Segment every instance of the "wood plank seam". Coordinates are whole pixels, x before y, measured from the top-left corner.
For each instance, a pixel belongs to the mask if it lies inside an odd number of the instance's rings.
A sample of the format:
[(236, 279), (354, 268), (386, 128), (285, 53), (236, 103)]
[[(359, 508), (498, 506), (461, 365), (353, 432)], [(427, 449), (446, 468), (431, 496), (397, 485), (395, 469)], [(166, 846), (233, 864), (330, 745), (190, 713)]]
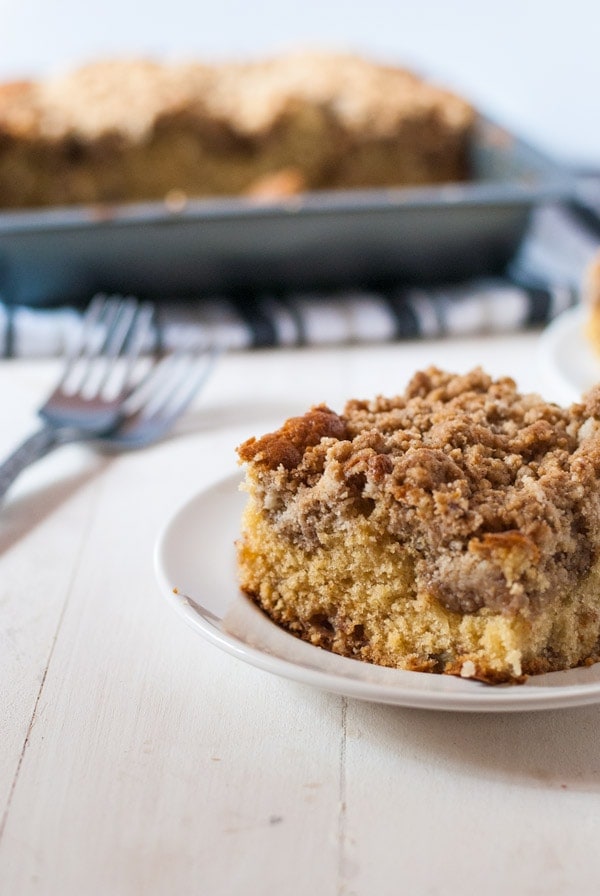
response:
[(54, 635), (52, 641), (37, 695), (34, 704), (30, 721), (28, 725), (23, 744), (19, 756), (3, 814), (0, 820), (0, 845), (3, 838), (13, 798), (37, 714), (38, 708), (52, 660), (69, 601), (78, 572), (83, 552), (83, 545), (91, 530), (101, 495), (101, 488), (96, 488), (97, 495), (96, 500), (88, 515), (87, 523), (82, 529), (82, 534), (79, 548), (76, 553), (77, 559), (74, 564)]
[(343, 896), (346, 889), (345, 876), (347, 861), (346, 850), (347, 846), (346, 813), (347, 784), (346, 773), (347, 720), (348, 698), (342, 695), (341, 702), (341, 730), (339, 772), (339, 792), (338, 843), (338, 871), (337, 892), (338, 896)]

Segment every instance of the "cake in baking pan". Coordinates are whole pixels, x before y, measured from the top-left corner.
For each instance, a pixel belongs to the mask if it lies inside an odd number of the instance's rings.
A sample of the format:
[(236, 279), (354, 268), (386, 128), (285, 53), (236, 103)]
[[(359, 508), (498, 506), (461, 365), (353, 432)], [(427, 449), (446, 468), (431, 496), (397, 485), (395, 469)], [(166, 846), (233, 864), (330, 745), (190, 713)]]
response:
[(297, 52), (258, 62), (172, 65), (140, 60), (99, 61), (62, 76), (0, 85), (0, 205), (5, 208), (153, 200), (181, 203), (188, 197), (228, 196), (246, 194), (272, 196), (311, 190), (436, 184), (468, 178), (468, 150), (475, 112), (466, 100), (401, 68), (375, 63), (356, 56), (322, 52)]
[(340, 415), (322, 404), (284, 423), (278, 431), (246, 440), (237, 451), (246, 471), (247, 504), (237, 549), (240, 587), (274, 622), (308, 642), (347, 657), (404, 670), (450, 674), (491, 683), (520, 682), (525, 676), (588, 664), (598, 660), (600, 624), (600, 387), (593, 388), (580, 402), (564, 409), (533, 394), (521, 394), (511, 378), (494, 379), (479, 368), (461, 376), (432, 368), (416, 373), (404, 392), (396, 397), (349, 401)]

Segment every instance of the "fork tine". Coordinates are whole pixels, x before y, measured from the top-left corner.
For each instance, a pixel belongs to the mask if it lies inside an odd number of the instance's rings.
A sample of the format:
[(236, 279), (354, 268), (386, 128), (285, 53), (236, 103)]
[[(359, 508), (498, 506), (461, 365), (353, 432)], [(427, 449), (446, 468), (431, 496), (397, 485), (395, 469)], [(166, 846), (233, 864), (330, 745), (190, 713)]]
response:
[(112, 334), (108, 334), (105, 343), (109, 342), (103, 355), (104, 363), (103, 374), (97, 386), (98, 390), (102, 390), (116, 369), (115, 362), (118, 357), (123, 359), (124, 365), (120, 372), (118, 385), (119, 391), (126, 391), (132, 386), (130, 382), (135, 365), (148, 339), (152, 325), (154, 313), (153, 307), (147, 303), (139, 305), (135, 299), (127, 299), (122, 301), (119, 311), (119, 317), (115, 320)]
[[(119, 392), (125, 392), (132, 387), (131, 381), (134, 368), (141, 353), (150, 340), (154, 311), (149, 303), (138, 304), (137, 300), (131, 297), (126, 298), (97, 296), (91, 302), (84, 318), (79, 340), (70, 354), (57, 388), (63, 388), (68, 380), (77, 373), (77, 389), (82, 392), (93, 380), (93, 390), (97, 395), (105, 388), (112, 377)], [(122, 358), (123, 366), (116, 365)]]
[(96, 295), (90, 303), (84, 316), (78, 337), (71, 348), (66, 358), (62, 375), (56, 387), (61, 387), (69, 377), (76, 363), (88, 352), (92, 339), (105, 312), (108, 299), (103, 295)]
[(135, 364), (143, 350), (152, 332), (154, 320), (154, 307), (149, 303), (144, 303), (139, 307), (137, 317), (129, 338), (129, 348), (125, 355), (126, 365), (124, 376), (124, 383), (128, 385)]
[(171, 421), (183, 413), (194, 397), (207, 380), (211, 373), (220, 352), (216, 347), (212, 346), (194, 352), (190, 355), (191, 369), (188, 380), (183, 384), (184, 388), (177, 393), (176, 383), (165, 403), (169, 405), (167, 414), (164, 405), (162, 413)]
[(118, 353), (120, 341), (126, 333), (128, 318), (135, 309), (136, 304), (134, 299), (124, 300), (114, 297), (108, 298), (100, 294), (92, 300), (84, 318), (78, 342), (67, 360), (62, 377), (58, 384), (58, 388), (63, 387), (78, 365), (87, 362), (87, 366), (79, 370), (80, 377), (77, 386), (80, 390), (86, 385), (94, 368), (92, 362), (100, 357), (111, 359)]
[(102, 351), (103, 356), (109, 360), (118, 356), (121, 352), (132, 324), (136, 316), (137, 310), (137, 302), (131, 298), (115, 300), (108, 308), (111, 316), (106, 326)]
[[(113, 298), (106, 301), (102, 320), (103, 330), (101, 344), (96, 346), (90, 338), (83, 356), (90, 362), (97, 360), (96, 372), (100, 371), (95, 385), (97, 393), (102, 390), (110, 376), (115, 359), (119, 357), (127, 339), (128, 334), (137, 314), (137, 301), (131, 298)], [(80, 384), (80, 389), (84, 388), (90, 380), (95, 366), (90, 363)]]
[(137, 405), (136, 415), (150, 421), (159, 418), (173, 420), (182, 413), (209, 376), (220, 351), (213, 346), (197, 345), (177, 349), (174, 353), (161, 361), (156, 368), (152, 370), (136, 390), (134, 397)]
[(165, 420), (173, 420), (183, 412), (210, 375), (218, 353), (214, 347), (209, 348), (205, 348), (193, 351), (187, 350), (180, 360), (189, 362), (186, 365), (187, 374), (172, 378), (169, 388), (163, 390), (161, 401), (156, 403), (155, 407), (148, 407), (147, 418), (160, 417)]
[(130, 393), (126, 404), (128, 412), (137, 414), (140, 410), (148, 405), (165, 386), (172, 375), (172, 370), (176, 362), (176, 356), (172, 353), (160, 359), (150, 368)]

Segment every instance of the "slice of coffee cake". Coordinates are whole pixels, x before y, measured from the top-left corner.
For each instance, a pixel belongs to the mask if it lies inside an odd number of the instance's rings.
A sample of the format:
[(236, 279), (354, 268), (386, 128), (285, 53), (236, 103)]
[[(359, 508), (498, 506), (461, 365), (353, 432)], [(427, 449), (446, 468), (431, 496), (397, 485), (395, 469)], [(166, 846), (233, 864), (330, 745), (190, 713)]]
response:
[(241, 587), (278, 625), (314, 644), (349, 657), (396, 668), (460, 675), (493, 683), (522, 680), (525, 675), (565, 669), (597, 660), (600, 648), (600, 387), (595, 388), (579, 403), (564, 409), (530, 394), (519, 394), (512, 378), (493, 379), (480, 369), (458, 376), (432, 368), (415, 375), (402, 395), (370, 401), (349, 400), (341, 416), (323, 405), (288, 421), (278, 431), (246, 441), (237, 451), (247, 470), (245, 487), (249, 495), (237, 552)]

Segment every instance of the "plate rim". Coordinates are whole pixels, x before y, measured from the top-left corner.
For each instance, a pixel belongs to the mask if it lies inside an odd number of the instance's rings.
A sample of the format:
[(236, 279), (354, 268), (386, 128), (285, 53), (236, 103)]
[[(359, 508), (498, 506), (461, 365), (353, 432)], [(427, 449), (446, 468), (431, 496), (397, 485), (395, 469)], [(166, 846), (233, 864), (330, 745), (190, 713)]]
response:
[[(219, 496), (222, 491), (231, 489), (242, 480), (242, 475), (238, 472), (222, 476), (196, 492), (177, 507), (161, 528), (155, 542), (153, 557), (155, 575), (162, 595), (181, 618), (208, 642), (234, 657), (268, 673), (331, 693), (364, 701), (401, 707), (445, 711), (478, 712), (510, 712), (572, 708), (600, 702), (600, 681), (564, 685), (559, 687), (518, 685), (496, 686), (456, 679), (457, 684), (473, 686), (472, 692), (406, 687), (406, 676), (418, 676), (420, 681), (433, 683), (439, 678), (449, 684), (450, 677), (403, 670), (385, 669), (391, 676), (395, 673), (403, 680), (397, 685), (375, 683), (345, 674), (302, 665), (279, 656), (275, 656), (218, 627), (209, 617), (213, 614), (194, 598), (179, 590), (169, 578), (164, 557), (169, 538), (194, 507)], [(359, 661), (325, 652), (328, 658), (340, 661), (340, 667), (346, 662), (370, 666)], [(237, 596), (260, 613), (259, 609), (238, 589)], [(318, 655), (321, 648), (301, 642)], [(232, 595), (236, 591), (235, 578), (231, 581)], [(558, 672), (551, 675), (560, 676), (568, 673)], [(273, 625), (268, 618), (264, 616), (266, 622)]]
[[(591, 362), (595, 361), (591, 345), (584, 339), (582, 331), (587, 319), (588, 310), (584, 302), (580, 301), (572, 307), (566, 309), (553, 318), (540, 334), (537, 354), (544, 391), (549, 386), (548, 394), (552, 397), (553, 392), (564, 403), (580, 401), (581, 396), (595, 383), (591, 382), (579, 382), (565, 374), (563, 368), (557, 361), (559, 349), (564, 346), (565, 339), (570, 338), (576, 340), (580, 352), (587, 361)], [(600, 382), (600, 359), (598, 365), (598, 382)]]

